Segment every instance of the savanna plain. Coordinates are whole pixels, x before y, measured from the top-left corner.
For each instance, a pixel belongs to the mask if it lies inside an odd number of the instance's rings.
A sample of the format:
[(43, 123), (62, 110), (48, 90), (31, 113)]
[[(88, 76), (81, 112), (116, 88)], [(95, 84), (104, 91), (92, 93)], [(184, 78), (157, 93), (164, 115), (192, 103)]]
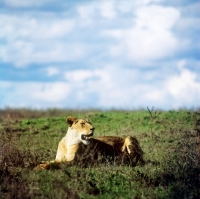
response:
[[(200, 161), (200, 110), (159, 111), (152, 107), (145, 110), (125, 111), (109, 110), (111, 111), (87, 110), (59, 110), (55, 109), (43, 110), (9, 109), (0, 110), (0, 198), (50, 198), (54, 199), (67, 198), (72, 199), (87, 198), (96, 198), (109, 199), (113, 198), (126, 199), (154, 198), (173, 199), (173, 198), (182, 199), (186, 198), (193, 199), (199, 199)], [(54, 160), (56, 153), (58, 143), (67, 131), (67, 125), (65, 119), (70, 115), (79, 118), (88, 118), (95, 127), (95, 131), (94, 136), (115, 135), (123, 136), (130, 135), (137, 138), (144, 153), (145, 164), (133, 166), (127, 165), (118, 165), (110, 161), (92, 166), (82, 167), (76, 164), (57, 169), (43, 170), (33, 170), (42, 161)]]

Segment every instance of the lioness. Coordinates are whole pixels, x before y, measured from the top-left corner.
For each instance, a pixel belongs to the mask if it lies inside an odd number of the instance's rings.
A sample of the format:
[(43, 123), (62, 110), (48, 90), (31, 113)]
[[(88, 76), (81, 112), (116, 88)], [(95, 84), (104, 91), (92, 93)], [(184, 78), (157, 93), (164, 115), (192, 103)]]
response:
[(54, 161), (44, 163), (40, 164), (39, 168), (44, 169), (49, 169), (53, 164), (68, 163), (81, 161), (85, 164), (94, 163), (101, 158), (104, 160), (112, 159), (113, 160), (117, 160), (118, 163), (129, 163), (133, 165), (137, 164), (138, 161), (142, 161), (140, 162), (143, 163), (143, 153), (136, 138), (129, 136), (125, 137), (125, 138), (117, 136), (105, 136), (93, 138), (94, 126), (90, 123), (88, 119), (77, 119), (71, 116), (66, 118), (66, 122), (68, 125), (68, 130), (66, 136), (59, 142), (56, 157)]

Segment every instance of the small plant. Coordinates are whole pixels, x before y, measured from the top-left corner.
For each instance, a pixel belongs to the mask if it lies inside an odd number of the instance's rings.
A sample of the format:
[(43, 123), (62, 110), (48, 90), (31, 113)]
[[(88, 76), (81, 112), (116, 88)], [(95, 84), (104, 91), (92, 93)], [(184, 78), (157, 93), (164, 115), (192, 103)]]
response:
[(150, 115), (152, 120), (155, 120), (157, 117), (158, 119), (158, 117), (161, 113), (162, 112), (158, 112), (154, 110), (154, 105), (151, 110), (148, 108), (148, 107), (147, 105), (147, 109)]

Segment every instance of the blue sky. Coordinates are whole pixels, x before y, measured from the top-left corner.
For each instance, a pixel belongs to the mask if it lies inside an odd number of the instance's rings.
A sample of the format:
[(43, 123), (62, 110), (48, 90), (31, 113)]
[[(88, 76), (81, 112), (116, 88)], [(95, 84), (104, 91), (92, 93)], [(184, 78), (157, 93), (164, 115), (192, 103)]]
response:
[(184, 108), (195, 108), (200, 107), (200, 1), (179, 0), (175, 1), (169, 0), (98, 0), (94, 1), (84, 0), (79, 1), (53, 0), (42, 0), (38, 1), (30, 0), (1, 0), (0, 5), (0, 109), (8, 107), (17, 108), (23, 107), (36, 109), (57, 108), (72, 108), (129, 109), (147, 108), (147, 106), (165, 110)]

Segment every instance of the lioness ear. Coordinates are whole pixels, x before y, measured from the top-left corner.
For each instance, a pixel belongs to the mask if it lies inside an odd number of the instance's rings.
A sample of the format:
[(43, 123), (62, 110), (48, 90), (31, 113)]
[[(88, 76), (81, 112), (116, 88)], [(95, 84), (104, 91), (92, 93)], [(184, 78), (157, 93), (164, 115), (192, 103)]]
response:
[(85, 121), (89, 123), (90, 122), (88, 118), (86, 118)]
[(66, 120), (66, 122), (70, 128), (72, 125), (77, 119), (72, 116), (68, 116)]

